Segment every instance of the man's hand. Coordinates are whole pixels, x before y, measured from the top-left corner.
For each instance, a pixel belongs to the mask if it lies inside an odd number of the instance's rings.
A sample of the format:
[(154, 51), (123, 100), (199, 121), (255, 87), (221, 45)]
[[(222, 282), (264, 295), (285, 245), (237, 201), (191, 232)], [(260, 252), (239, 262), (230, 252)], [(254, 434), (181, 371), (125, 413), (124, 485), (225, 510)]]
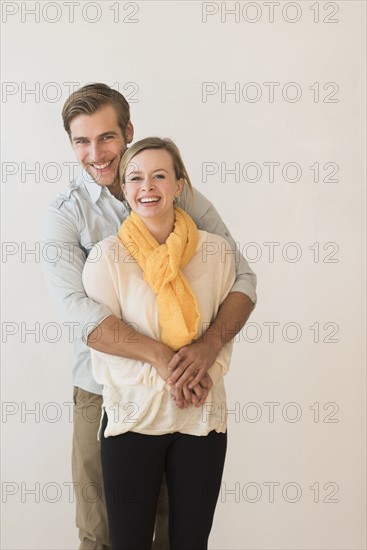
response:
[[(219, 350), (214, 346), (199, 341), (183, 348), (176, 353), (169, 347), (162, 343), (158, 343), (158, 353), (156, 353), (152, 363), (161, 378), (173, 386), (171, 389), (171, 394), (172, 398), (180, 408), (186, 408), (192, 404), (196, 407), (200, 407), (204, 403), (213, 384), (211, 377), (206, 371), (211, 367), (217, 356)], [(197, 363), (200, 368), (200, 379), (195, 373), (191, 374), (184, 367), (183, 369), (185, 380), (180, 379), (179, 384), (174, 385), (170, 382), (171, 376), (176, 376), (176, 381), (181, 373), (172, 372), (169, 368), (175, 358), (178, 370), (182, 365), (177, 362), (177, 356), (185, 361), (196, 370)], [(199, 381), (195, 382), (196, 378)]]
[(169, 377), (171, 373), (168, 369), (168, 366), (170, 362), (175, 355), (175, 352), (169, 347), (163, 343), (159, 343), (159, 352), (152, 363), (159, 375), (163, 380), (167, 382)]
[(184, 383), (188, 381), (188, 388), (192, 389), (200, 383), (207, 371), (215, 362), (218, 352), (216, 349), (203, 342), (198, 341), (182, 348), (174, 355), (168, 365), (168, 370), (171, 374), (167, 381), (169, 384), (174, 385), (178, 388), (182, 388)]
[(191, 377), (193, 377), (191, 381), (188, 385), (189, 389), (192, 389), (200, 383), (207, 371), (214, 363), (218, 354), (218, 350), (204, 342), (198, 341), (182, 348), (176, 353), (168, 365), (168, 369), (171, 373), (167, 381), (169, 384), (174, 385), (178, 388), (182, 388), (183, 384)]

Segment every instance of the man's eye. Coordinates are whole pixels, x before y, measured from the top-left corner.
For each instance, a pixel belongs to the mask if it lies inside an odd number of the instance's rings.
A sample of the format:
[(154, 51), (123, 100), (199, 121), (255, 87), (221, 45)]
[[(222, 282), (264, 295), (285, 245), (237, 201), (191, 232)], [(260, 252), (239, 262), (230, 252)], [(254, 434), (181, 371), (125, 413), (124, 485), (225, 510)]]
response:
[(111, 135), (106, 135), (108, 136), (103, 136), (103, 138), (102, 139), (106, 141), (107, 140), (112, 139), (113, 136)]
[(79, 139), (81, 140), (76, 140), (76, 142), (74, 143), (79, 144), (84, 144), (88, 142), (84, 139)]

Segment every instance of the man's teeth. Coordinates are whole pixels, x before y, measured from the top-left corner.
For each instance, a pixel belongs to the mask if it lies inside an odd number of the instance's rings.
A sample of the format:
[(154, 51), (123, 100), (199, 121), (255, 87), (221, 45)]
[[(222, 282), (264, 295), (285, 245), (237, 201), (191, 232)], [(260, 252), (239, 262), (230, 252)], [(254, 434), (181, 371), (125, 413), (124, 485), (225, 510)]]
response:
[(145, 203), (152, 202), (156, 202), (160, 200), (159, 198), (144, 198), (140, 199), (140, 202)]
[(95, 163), (94, 162), (93, 167), (99, 170), (103, 170), (104, 169), (110, 165), (112, 161), (111, 161), (101, 164), (97, 164)]

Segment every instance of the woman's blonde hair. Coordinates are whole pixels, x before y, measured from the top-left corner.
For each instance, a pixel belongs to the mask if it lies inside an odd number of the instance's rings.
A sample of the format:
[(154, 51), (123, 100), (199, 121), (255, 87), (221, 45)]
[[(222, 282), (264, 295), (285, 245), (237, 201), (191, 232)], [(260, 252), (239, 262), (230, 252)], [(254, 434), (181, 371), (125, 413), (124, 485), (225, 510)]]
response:
[(168, 138), (149, 137), (138, 141), (128, 148), (121, 159), (119, 167), (119, 175), (120, 183), (125, 183), (126, 173), (127, 167), (128, 165), (136, 155), (145, 150), (155, 149), (167, 151), (171, 156), (176, 179), (178, 180), (182, 178), (190, 193), (191, 199), (193, 198), (193, 190), (190, 178), (182, 159), (179, 149), (172, 140)]

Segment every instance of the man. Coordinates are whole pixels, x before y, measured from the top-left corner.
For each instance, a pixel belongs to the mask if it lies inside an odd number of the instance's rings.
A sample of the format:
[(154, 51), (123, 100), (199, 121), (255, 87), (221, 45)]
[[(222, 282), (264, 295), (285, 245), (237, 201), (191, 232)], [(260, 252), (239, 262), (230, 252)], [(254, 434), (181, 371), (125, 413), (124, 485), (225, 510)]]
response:
[[(190, 197), (184, 196), (180, 206), (190, 214), (200, 229), (221, 235), (228, 240), (228, 253), (235, 254), (237, 278), (231, 292), (221, 306), (216, 319), (200, 339), (175, 353), (164, 345), (140, 333), (138, 327), (132, 327), (112, 315), (108, 308), (87, 298), (82, 283), (82, 270), (88, 254), (94, 244), (117, 231), (127, 215), (118, 178), (118, 164), (127, 146), (134, 138), (128, 103), (120, 93), (103, 84), (90, 84), (74, 92), (66, 102), (63, 109), (63, 122), (77, 158), (83, 169), (81, 174), (60, 194), (47, 210), (42, 226), (42, 239), (45, 244), (54, 243), (59, 252), (55, 262), (45, 262), (46, 277), (50, 292), (63, 318), (74, 326), (76, 336), (73, 375), (75, 405), (72, 467), (76, 493), (77, 513), (76, 522), (79, 529), (80, 549), (110, 549), (101, 471), (99, 443), (97, 439), (102, 404), (101, 389), (92, 378), (89, 348), (115, 355), (148, 362), (154, 366), (167, 366), (172, 372), (169, 380), (178, 406), (185, 406), (181, 387), (186, 380), (191, 388), (203, 403), (213, 382), (206, 372), (214, 362), (222, 346), (241, 329), (254, 307), (256, 278), (249, 266), (236, 250), (232, 237), (212, 205), (198, 191), (194, 191), (194, 201), (190, 202)], [(163, 493), (158, 504), (155, 537), (153, 550), (168, 549), (166, 497)], [(95, 487), (97, 498), (85, 498), (85, 488)]]

